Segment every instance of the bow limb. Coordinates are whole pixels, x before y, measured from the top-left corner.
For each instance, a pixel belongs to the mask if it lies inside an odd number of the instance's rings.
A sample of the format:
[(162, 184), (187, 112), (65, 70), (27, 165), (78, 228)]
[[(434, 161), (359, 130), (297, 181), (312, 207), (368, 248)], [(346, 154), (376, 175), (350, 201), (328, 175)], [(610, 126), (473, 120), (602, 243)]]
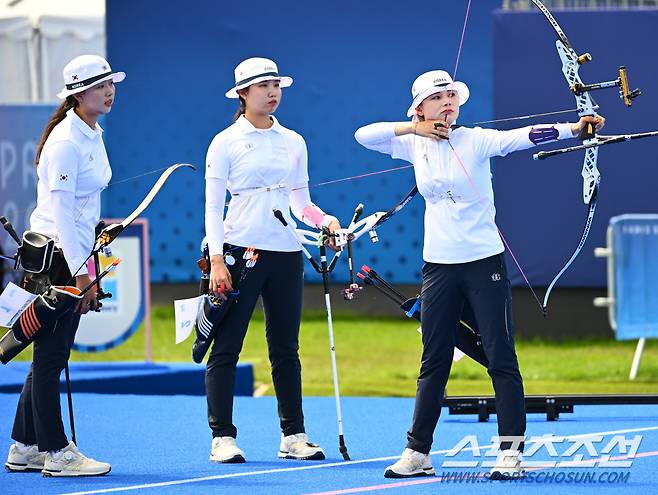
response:
[(418, 189), (415, 184), (410, 191), (395, 205), (385, 212), (377, 212), (369, 216), (364, 218), (352, 226), (352, 232), (355, 240), (367, 231), (371, 238), (372, 242), (378, 242), (378, 237), (376, 231), (381, 225), (404, 208), (414, 197), (418, 193)]
[(410, 191), (395, 205), (385, 212), (381, 211), (372, 214), (357, 221), (353, 221), (347, 228), (336, 231), (337, 238), (336, 240), (338, 247), (347, 244), (348, 238), (352, 241), (357, 239), (367, 232), (369, 233), (372, 241), (377, 243), (378, 239), (376, 229), (404, 208), (413, 198), (418, 193), (418, 189), (415, 184)]
[(112, 224), (103, 229), (97, 238), (94, 250), (108, 245), (148, 207), (173, 172), (180, 168), (190, 168), (195, 171), (194, 165), (183, 163), (178, 163), (170, 166), (163, 172), (146, 196), (134, 211), (119, 224)]
[(576, 258), (582, 249), (590, 232), (596, 207), (598, 190), (598, 187), (594, 187), (588, 209), (588, 212), (585, 224), (581, 238), (577, 247), (570, 258), (564, 266), (553, 279), (549, 285), (544, 296), (543, 305), (543, 310), (545, 316), (547, 313), (547, 306), (550, 294), (557, 281), (570, 266)]
[(394, 215), (404, 208), (413, 198), (418, 192), (418, 188), (415, 184), (410, 191), (394, 206), (387, 211), (380, 217), (376, 221), (369, 230), (375, 230)]

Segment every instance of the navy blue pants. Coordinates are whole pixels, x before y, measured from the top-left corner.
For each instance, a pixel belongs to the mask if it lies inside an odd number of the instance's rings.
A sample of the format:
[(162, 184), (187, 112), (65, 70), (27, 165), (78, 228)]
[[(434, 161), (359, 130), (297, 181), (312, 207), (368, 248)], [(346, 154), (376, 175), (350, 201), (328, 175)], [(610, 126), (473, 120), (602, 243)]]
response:
[(303, 290), (303, 260), (301, 252), (280, 252), (257, 250), (259, 257), (256, 265), (247, 272), (243, 281), (237, 284), (245, 262), (242, 258), (245, 248), (238, 248), (232, 252), (236, 261), (235, 265), (228, 267), (234, 284), (240, 291), (238, 298), (220, 323), (207, 364), (206, 387), (209, 425), (214, 437), (231, 436), (235, 438), (238, 434), (232, 418), (236, 366), (250, 320), (259, 296), (262, 296), (266, 325), (265, 329), (274, 388), (278, 403), (278, 410), (282, 432), (285, 436), (305, 432), (302, 408), (301, 365), (298, 352)]
[[(438, 422), (444, 393), (451, 367), (456, 337), (455, 330), (466, 302), (471, 307), (481, 338), (484, 351), (489, 363), (487, 370), (492, 380), (495, 393), (499, 437), (515, 437), (523, 449), (522, 437), (525, 433), (526, 423), (523, 385), (514, 345), (511, 310), (511, 292), (504, 258), (502, 254), (472, 262), (456, 264), (443, 264), (425, 263), (423, 268), (422, 301), (421, 311), (423, 352), (412, 425), (407, 435), (408, 441), (407, 447), (419, 452), (430, 453), (434, 431)], [(500, 445), (501, 449), (507, 449), (514, 445), (512, 441), (503, 440)]]
[[(17, 441), (28, 445), (37, 444), (40, 451), (57, 450), (65, 448), (68, 442), (62, 419), (60, 401), (60, 376), (69, 358), (81, 315), (70, 310), (51, 326), (41, 328), (33, 344), (33, 360), (19, 399), (11, 437)], [(54, 285), (65, 285), (70, 281), (71, 275), (63, 259), (60, 258), (53, 262), (53, 267), (50, 272), (50, 279)], [(23, 282), (23, 287), (30, 292), (39, 293), (43, 289), (36, 289), (36, 277), (26, 273)]]

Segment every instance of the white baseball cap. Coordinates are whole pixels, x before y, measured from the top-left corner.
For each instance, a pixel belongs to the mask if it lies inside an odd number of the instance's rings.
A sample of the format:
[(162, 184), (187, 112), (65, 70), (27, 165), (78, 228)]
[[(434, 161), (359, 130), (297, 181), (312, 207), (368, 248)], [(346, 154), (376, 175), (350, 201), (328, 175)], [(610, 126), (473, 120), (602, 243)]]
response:
[(274, 80), (279, 80), (282, 88), (292, 86), (293, 80), (290, 76), (280, 76), (275, 62), (269, 59), (257, 57), (253, 57), (242, 61), (235, 69), (235, 86), (226, 92), (225, 96), (236, 100), (239, 96), (237, 91), (249, 86), (263, 81)]
[(63, 69), (63, 75), (65, 86), (56, 96), (62, 100), (69, 96), (83, 91), (95, 85), (105, 81), (111, 80), (116, 83), (123, 81), (126, 75), (124, 72), (119, 72), (113, 73), (109, 64), (104, 58), (96, 55), (81, 55), (70, 61)]
[(417, 77), (412, 86), (412, 95), (413, 101), (407, 112), (407, 117), (413, 117), (416, 113), (416, 108), (428, 97), (438, 92), (452, 90), (457, 92), (459, 96), (459, 106), (463, 105), (469, 98), (470, 92), (467, 86), (462, 82), (454, 81), (448, 72), (441, 70), (436, 70), (423, 73)]

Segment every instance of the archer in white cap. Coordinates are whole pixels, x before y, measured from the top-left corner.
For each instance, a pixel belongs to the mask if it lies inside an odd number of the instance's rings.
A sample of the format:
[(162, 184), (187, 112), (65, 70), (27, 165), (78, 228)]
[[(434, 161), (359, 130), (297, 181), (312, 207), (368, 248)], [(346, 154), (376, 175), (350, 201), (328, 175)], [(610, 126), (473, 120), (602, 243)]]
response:
[(385, 470), (385, 477), (394, 478), (435, 475), (429, 455), (453, 358), (456, 334), (462, 312), (468, 305), (475, 318), (495, 392), (499, 435), (506, 438), (500, 445), (501, 452), (491, 473), (492, 478), (522, 475), (521, 456), (526, 425), (523, 385), (513, 339), (510, 285), (503, 255), (504, 247), (494, 220), (495, 212), (490, 158), (555, 140), (573, 138), (588, 122), (600, 129), (604, 123), (603, 117), (584, 117), (576, 124), (537, 125), (506, 131), (455, 126), (461, 106), (468, 101), (470, 93), (466, 84), (453, 80), (446, 71), (434, 70), (420, 75), (412, 84), (412, 100), (407, 112), (410, 122), (383, 122), (368, 125), (357, 130), (354, 137), (363, 146), (413, 163), (418, 190), (425, 200), (422, 297), (421, 312), (423, 349), (413, 420), (407, 436), (407, 445), (400, 459)]
[[(125, 79), (124, 72), (113, 72), (105, 58), (95, 55), (82, 55), (69, 62), (63, 70), (64, 88), (57, 94), (62, 101), (45, 128), (36, 152), (37, 176), (37, 205), (30, 218), (30, 230), (55, 238), (56, 249), (50, 268), (43, 274), (26, 273), (23, 282), (24, 289), (37, 293), (43, 285), (43, 277), (47, 277), (48, 285), (69, 285), (74, 278), (76, 287), (83, 289), (92, 283), (84, 263), (92, 249), (95, 238), (95, 228), (100, 218), (100, 194), (111, 178), (111, 170), (102, 137), (102, 128), (97, 124), (98, 117), (110, 113), (116, 97), (114, 83)], [(43, 470), (44, 475), (56, 477), (105, 475), (110, 471), (110, 464), (85, 457), (66, 436), (61, 417), (59, 387), (59, 377), (67, 362), (81, 315), (98, 308), (95, 287), (83, 296), (74, 312), (68, 312), (55, 322), (52, 329), (41, 328), (38, 339), (34, 341), (33, 363), (21, 393), (11, 436), (17, 442), (12, 445), (5, 466), (12, 471), (26, 471)]]
[[(307, 441), (302, 410), (301, 369), (298, 352), (303, 284), (303, 257), (298, 243), (273, 215), (274, 208), (280, 210), (289, 224), (295, 225), (290, 212), (312, 228), (340, 229), (339, 222), (311, 202), (308, 187), (307, 147), (302, 136), (280, 124), (273, 114), (281, 103), (282, 89), (292, 84), (292, 78), (280, 74), (275, 62), (266, 58), (254, 57), (243, 61), (235, 68), (235, 85), (225, 93), (227, 98), (239, 99), (240, 105), (234, 123), (215, 136), (207, 152), (205, 226), (211, 261), (209, 290), (221, 297), (222, 291), (239, 291), (239, 300), (229, 308), (208, 359), (206, 381), (209, 425), (213, 436), (210, 459), (215, 462), (232, 463), (245, 461), (244, 453), (236, 444), (237, 430), (232, 421), (233, 385), (236, 364), (257, 299), (261, 295), (265, 311), (267, 340), (282, 433), (278, 457), (295, 459), (324, 459), (323, 449)], [(245, 265), (246, 248), (254, 248), (259, 258), (246, 277), (238, 276)], [(232, 194), (225, 217), (223, 216), (227, 189)]]

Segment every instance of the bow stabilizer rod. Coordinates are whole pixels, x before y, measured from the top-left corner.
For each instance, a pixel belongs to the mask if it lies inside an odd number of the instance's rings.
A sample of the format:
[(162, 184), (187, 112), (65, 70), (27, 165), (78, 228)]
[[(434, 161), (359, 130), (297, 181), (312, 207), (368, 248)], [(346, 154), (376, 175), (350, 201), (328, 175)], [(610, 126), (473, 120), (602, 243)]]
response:
[(585, 144), (553, 150), (539, 152), (533, 155), (533, 160), (541, 160), (566, 153), (578, 151), (590, 148), (599, 147), (604, 145), (615, 144), (643, 138), (658, 136), (658, 131), (651, 131), (649, 132), (612, 136), (597, 136), (595, 140)]

